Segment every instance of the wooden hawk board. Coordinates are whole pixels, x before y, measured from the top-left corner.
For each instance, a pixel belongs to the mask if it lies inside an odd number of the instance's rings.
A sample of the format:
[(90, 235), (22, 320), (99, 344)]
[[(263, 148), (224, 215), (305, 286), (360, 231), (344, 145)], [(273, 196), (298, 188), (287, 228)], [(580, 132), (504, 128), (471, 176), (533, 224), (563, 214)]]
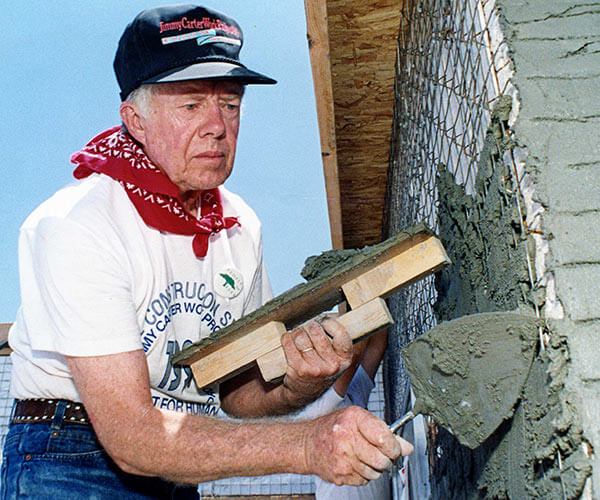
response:
[[(201, 387), (226, 379), (248, 368), (252, 363), (257, 362), (266, 380), (271, 380), (284, 368), (280, 338), (284, 332), (345, 301), (351, 310), (348, 314), (354, 313), (353, 334), (356, 341), (391, 323), (392, 319), (382, 300), (401, 288), (417, 281), (439, 270), (450, 261), (440, 241), (425, 225), (420, 224), (376, 245), (363, 249), (345, 260), (322, 271), (317, 277), (295, 287), (274, 298), (259, 309), (187, 348), (174, 357), (173, 364), (190, 365), (197, 385)], [(344, 316), (337, 318), (344, 323)]]

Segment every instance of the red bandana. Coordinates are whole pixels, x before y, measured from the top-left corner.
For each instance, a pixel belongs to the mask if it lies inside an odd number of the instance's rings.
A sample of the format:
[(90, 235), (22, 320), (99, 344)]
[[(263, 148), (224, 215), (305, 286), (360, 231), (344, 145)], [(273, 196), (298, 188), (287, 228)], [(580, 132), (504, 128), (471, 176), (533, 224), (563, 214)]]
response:
[(149, 160), (142, 148), (117, 126), (97, 135), (80, 151), (72, 155), (71, 161), (77, 165), (74, 171), (74, 178), (83, 179), (95, 172), (104, 174), (120, 182), (139, 214), (147, 225), (159, 230), (182, 235), (194, 235), (192, 247), (196, 256), (200, 258), (206, 256), (210, 235), (240, 224), (237, 217), (223, 217), (220, 194), (218, 188), (204, 191), (201, 196), (200, 217), (196, 218), (186, 212), (180, 200), (178, 187)]

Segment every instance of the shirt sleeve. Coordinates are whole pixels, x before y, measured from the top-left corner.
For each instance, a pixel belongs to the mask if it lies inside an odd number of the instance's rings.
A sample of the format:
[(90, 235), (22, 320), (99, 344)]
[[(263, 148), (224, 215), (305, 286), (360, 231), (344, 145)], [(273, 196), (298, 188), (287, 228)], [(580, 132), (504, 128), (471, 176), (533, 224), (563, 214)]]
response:
[(364, 369), (359, 365), (348, 388), (346, 395), (342, 397), (336, 392), (333, 386), (316, 400), (305, 407), (294, 415), (298, 418), (315, 418), (319, 416), (327, 414), (336, 409), (354, 405), (367, 408), (369, 397), (374, 385), (374, 383)]
[(350, 400), (352, 405), (361, 406), (359, 407), (367, 408), (370, 395), (371, 392), (374, 387), (374, 383), (361, 365), (360, 364), (347, 390), (347, 395)]
[(20, 268), (23, 306), (27, 313), (27, 329), (32, 348), (36, 350), (56, 352), (63, 355), (82, 356), (103, 355), (140, 349), (139, 330), (132, 298), (131, 274), (124, 259), (118, 255), (118, 249), (110, 248), (108, 235), (100, 231), (93, 232), (82, 224), (63, 218), (50, 217), (40, 221), (35, 229), (22, 230), (20, 241)]
[(312, 402), (297, 412), (294, 416), (301, 419), (312, 419), (329, 413), (338, 408), (351, 405), (347, 397), (343, 397), (338, 394), (332, 386), (316, 400)]

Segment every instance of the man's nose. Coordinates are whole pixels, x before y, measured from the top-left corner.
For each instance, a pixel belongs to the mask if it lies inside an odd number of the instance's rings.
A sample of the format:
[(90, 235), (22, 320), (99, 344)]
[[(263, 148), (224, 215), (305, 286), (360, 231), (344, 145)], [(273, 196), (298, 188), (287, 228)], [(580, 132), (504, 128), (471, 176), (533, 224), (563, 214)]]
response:
[(208, 106), (205, 108), (198, 131), (201, 136), (212, 135), (216, 137), (220, 137), (224, 135), (226, 130), (225, 122), (223, 116), (223, 112), (218, 102), (210, 102)]

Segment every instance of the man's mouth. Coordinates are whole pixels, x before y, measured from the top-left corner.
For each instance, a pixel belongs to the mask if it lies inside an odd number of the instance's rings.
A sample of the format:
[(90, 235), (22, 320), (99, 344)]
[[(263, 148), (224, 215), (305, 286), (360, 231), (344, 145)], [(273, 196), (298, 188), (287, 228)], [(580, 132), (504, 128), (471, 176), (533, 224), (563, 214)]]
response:
[(222, 152), (220, 151), (205, 151), (203, 152), (199, 153), (195, 156), (197, 157), (204, 158), (222, 158), (226, 155)]

